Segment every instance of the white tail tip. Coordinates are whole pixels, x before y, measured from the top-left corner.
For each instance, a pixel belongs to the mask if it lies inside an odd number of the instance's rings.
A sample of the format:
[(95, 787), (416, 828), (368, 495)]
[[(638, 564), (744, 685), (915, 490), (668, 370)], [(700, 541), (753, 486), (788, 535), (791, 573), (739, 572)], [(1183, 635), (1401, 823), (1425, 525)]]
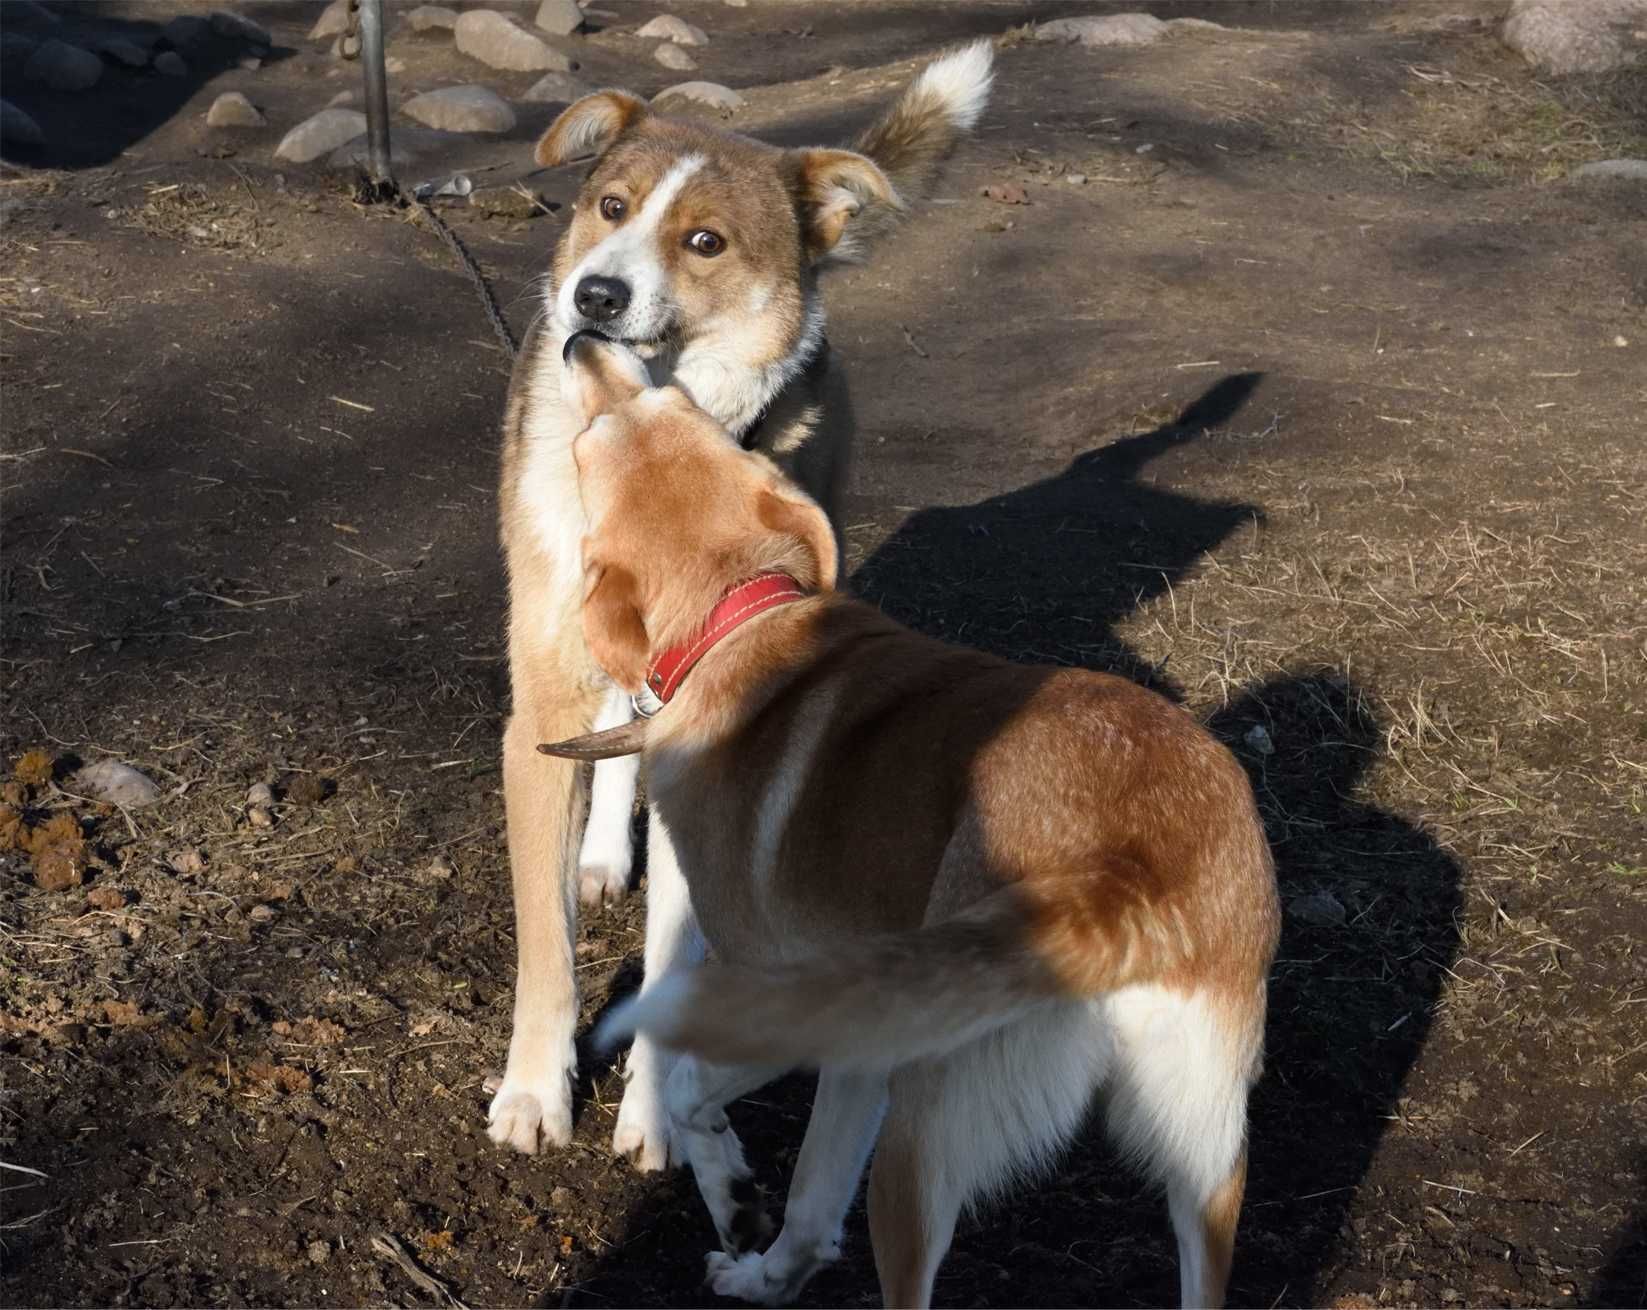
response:
[(957, 131), (968, 131), (974, 126), (986, 106), (993, 79), (994, 52), (992, 43), (985, 38), (935, 60), (923, 72), (914, 87), (915, 94), (930, 93), (943, 104), (945, 113)]

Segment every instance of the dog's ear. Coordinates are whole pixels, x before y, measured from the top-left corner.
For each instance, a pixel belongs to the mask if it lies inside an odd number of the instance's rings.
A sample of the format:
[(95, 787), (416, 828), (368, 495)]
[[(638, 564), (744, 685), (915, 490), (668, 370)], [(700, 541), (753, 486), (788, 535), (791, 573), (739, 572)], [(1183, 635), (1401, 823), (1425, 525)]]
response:
[(845, 260), (854, 257), (868, 238), (887, 225), (903, 210), (903, 202), (886, 174), (866, 156), (842, 149), (818, 148), (790, 151), (794, 169), (795, 189), (804, 242), (809, 258), (815, 262), (828, 257)]
[(789, 573), (804, 585), (811, 585), (822, 591), (833, 590), (838, 576), (838, 548), (831, 522), (818, 504), (782, 478), (774, 478), (760, 490), (756, 512), (763, 527), (788, 539), (791, 548), (770, 565)]
[(582, 613), (583, 631), (588, 648), (596, 663), (625, 691), (639, 691), (645, 678), (650, 652), (649, 641), (640, 610), (637, 580), (630, 571), (620, 566), (591, 561), (585, 569), (586, 590)]
[(641, 120), (648, 110), (645, 102), (623, 91), (605, 90), (583, 97), (572, 104), (557, 117), (537, 144), (534, 154), (537, 164), (546, 167), (559, 165), (584, 155), (605, 153), (620, 136)]
[(650, 381), (644, 362), (627, 347), (586, 330), (569, 337), (563, 348), (563, 396), (585, 426), (633, 398), (649, 386)]

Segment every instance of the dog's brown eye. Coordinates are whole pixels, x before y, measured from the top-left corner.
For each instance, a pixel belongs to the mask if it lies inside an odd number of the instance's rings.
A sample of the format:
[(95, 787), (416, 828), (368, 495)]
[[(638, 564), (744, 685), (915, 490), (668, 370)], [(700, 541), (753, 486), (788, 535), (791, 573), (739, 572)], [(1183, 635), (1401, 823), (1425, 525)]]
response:
[(697, 253), (706, 257), (716, 256), (725, 249), (725, 240), (718, 234), (705, 228), (692, 233), (687, 239), (687, 245)]
[(599, 209), (602, 216), (609, 221), (616, 222), (620, 220), (625, 216), (627, 209), (626, 203), (618, 197), (609, 195), (602, 198), (599, 205)]

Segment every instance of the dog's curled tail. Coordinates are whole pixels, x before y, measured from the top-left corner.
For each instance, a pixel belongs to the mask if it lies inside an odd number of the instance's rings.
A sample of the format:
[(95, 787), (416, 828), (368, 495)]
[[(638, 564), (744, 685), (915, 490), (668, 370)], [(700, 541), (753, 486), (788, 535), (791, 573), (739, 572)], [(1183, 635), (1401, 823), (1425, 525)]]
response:
[(994, 56), (991, 41), (980, 40), (951, 52), (930, 63), (893, 106), (860, 136), (853, 148), (876, 162), (906, 202), (924, 195), (941, 162), (950, 154), (959, 140), (973, 128), (986, 105), (994, 75)]
[(866, 939), (822, 957), (768, 969), (712, 964), (666, 977), (614, 1011), (602, 1024), (596, 1040), (608, 1046), (639, 1030), (662, 1044), (720, 1063), (884, 1069), (951, 1051), (1050, 1001), (1086, 996), (1121, 986), (1165, 966), (1181, 949), (1161, 932), (1157, 915), (1132, 912), (1144, 907), (1107, 878), (1099, 902), (1085, 879), (1078, 893), (1068, 887), (1008, 888), (949, 920), (912, 932)]

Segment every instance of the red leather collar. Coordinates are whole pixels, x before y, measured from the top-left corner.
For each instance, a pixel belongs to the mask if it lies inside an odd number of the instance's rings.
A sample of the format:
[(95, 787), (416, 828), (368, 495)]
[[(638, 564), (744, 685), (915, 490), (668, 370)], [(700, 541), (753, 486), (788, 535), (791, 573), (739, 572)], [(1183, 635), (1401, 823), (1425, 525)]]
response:
[[(778, 572), (759, 575), (728, 592), (712, 610), (699, 630), (691, 639), (663, 651), (648, 668), (644, 687), (659, 702), (658, 708), (670, 701), (691, 669), (721, 640), (753, 617), (777, 606), (807, 598), (808, 594), (793, 577)], [(644, 711), (637, 697), (637, 709)]]

